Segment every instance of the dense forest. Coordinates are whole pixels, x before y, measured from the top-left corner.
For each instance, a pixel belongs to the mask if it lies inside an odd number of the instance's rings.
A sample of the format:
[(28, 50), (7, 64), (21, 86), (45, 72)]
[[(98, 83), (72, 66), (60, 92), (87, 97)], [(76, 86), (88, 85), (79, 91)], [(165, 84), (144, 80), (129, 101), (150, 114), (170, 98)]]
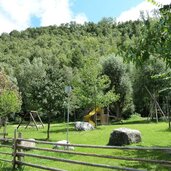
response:
[[(163, 7), (160, 11), (160, 16), (157, 15), (152, 18), (143, 17), (137, 21), (131, 21), (123, 23), (117, 23), (111, 18), (105, 18), (97, 23), (88, 22), (82, 25), (73, 22), (56, 26), (52, 26), (36, 28), (29, 28), (23, 31), (14, 30), (9, 33), (2, 33), (0, 37), (0, 64), (1, 74), (0, 79), (6, 79), (9, 86), (0, 84), (1, 95), (3, 89), (7, 89), (12, 95), (8, 96), (4, 93), (0, 100), (0, 108), (5, 114), (10, 113), (9, 119), (14, 120), (18, 117), (14, 112), (35, 110), (40, 112), (44, 121), (63, 121), (68, 95), (65, 91), (65, 86), (71, 86), (72, 90), (71, 94), (69, 95), (70, 101), (71, 119), (79, 120), (85, 115), (85, 111), (90, 110), (97, 106), (106, 108), (109, 107), (111, 115), (124, 118), (129, 118), (131, 114), (137, 113), (147, 117), (153, 110), (154, 101), (150, 96), (147, 90), (155, 97), (160, 104), (163, 110), (166, 111), (166, 100), (168, 103), (170, 83), (170, 53), (171, 33), (170, 24), (171, 18), (169, 8)], [(7, 103), (1, 104), (5, 97), (17, 101), (21, 108), (16, 103), (9, 112), (4, 109)]]

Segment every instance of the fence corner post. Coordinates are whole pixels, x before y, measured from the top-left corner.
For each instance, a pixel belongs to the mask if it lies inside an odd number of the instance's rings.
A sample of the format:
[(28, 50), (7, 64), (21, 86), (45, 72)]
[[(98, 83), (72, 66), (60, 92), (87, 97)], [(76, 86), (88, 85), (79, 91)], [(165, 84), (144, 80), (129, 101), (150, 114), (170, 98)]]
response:
[(16, 159), (17, 145), (17, 129), (15, 129), (14, 132), (13, 145), (13, 170), (16, 169)]
[[(17, 140), (17, 144), (20, 145), (21, 145), (21, 140), (18, 140), (21, 139), (22, 137), (22, 133), (20, 132), (18, 133), (18, 137), (19, 139)], [(18, 156), (18, 159), (19, 163), (23, 162), (22, 161), (23, 156), (22, 158), (22, 156)], [(22, 165), (22, 164), (18, 164), (18, 168), (21, 169)], [(22, 149), (20, 148), (17, 149), (18, 152), (22, 152)]]

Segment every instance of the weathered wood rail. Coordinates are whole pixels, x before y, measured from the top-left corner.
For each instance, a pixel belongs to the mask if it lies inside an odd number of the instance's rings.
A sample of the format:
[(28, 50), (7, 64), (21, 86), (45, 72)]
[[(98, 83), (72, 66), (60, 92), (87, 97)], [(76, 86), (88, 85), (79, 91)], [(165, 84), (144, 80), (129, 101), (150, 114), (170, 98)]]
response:
[[(78, 165), (95, 167), (107, 169), (120, 170), (139, 171), (143, 169), (130, 168), (130, 167), (115, 166), (106, 164), (92, 163), (89, 162), (72, 160), (64, 158), (58, 157), (54, 157), (46, 155), (40, 155), (35, 153), (35, 151), (43, 151), (57, 153), (69, 154), (76, 155), (91, 157), (95, 157), (107, 159), (112, 159), (121, 160), (150, 163), (153, 164), (162, 165), (168, 168), (169, 169), (171, 169), (171, 161), (167, 160), (150, 159), (142, 158), (137, 158), (121, 156), (109, 155), (104, 154), (100, 154), (81, 152), (65, 150), (54, 149), (50, 148), (36, 147), (27, 147), (22, 145), (21, 143), (22, 141), (29, 142), (35, 142), (33, 143), (44, 145), (42, 144), (50, 145), (71, 146), (76, 147), (87, 148), (102, 149), (107, 150), (111, 149), (124, 150), (133, 150), (144, 151), (142, 150), (151, 151), (160, 151), (164, 153), (166, 152), (170, 152), (171, 154), (171, 148), (167, 147), (143, 147), (121, 146), (98, 146), (94, 145), (74, 144), (60, 144), (55, 142), (39, 141), (33, 140), (23, 139), (21, 133), (17, 133), (17, 130), (15, 130), (13, 139), (9, 139), (7, 140), (12, 142), (12, 145), (10, 145), (0, 144), (0, 151), (0, 156), (10, 156), (11, 160), (0, 157), (0, 161), (4, 162), (8, 162), (12, 164), (13, 169), (21, 168), (23, 166), (27, 166), (46, 170), (55, 171), (65, 171), (59, 168), (54, 168), (37, 164), (33, 163), (26, 162), (24, 159), (28, 157), (35, 158), (42, 160), (48, 160), (49, 162), (53, 161), (69, 163), (70, 164), (74, 164)], [(11, 148), (12, 152), (5, 152), (1, 150), (1, 149), (5, 148)], [(32, 151), (26, 152), (25, 149), (30, 150)], [(0, 139), (2, 142), (3, 140), (4, 139)]]

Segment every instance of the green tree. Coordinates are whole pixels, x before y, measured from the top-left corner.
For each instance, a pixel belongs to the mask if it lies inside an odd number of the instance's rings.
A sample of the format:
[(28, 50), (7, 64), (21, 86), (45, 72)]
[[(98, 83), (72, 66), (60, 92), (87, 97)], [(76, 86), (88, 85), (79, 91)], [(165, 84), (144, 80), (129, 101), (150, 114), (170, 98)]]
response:
[(119, 96), (119, 100), (118, 100), (115, 102), (113, 102), (114, 108), (115, 114), (116, 112), (117, 117), (121, 117), (122, 116), (126, 118), (130, 116), (134, 111), (133, 96), (132, 84), (131, 81), (126, 64), (123, 63), (123, 59), (119, 57), (115, 57), (115, 55), (110, 55), (105, 61), (103, 65), (103, 71), (109, 78), (111, 82), (110, 84), (110, 88), (108, 89), (114, 89), (114, 90)]
[(113, 90), (106, 91), (110, 84), (110, 81), (106, 75), (102, 75), (102, 65), (101, 60), (91, 57), (93, 58), (87, 58), (84, 63), (84, 66), (78, 70), (76, 72), (75, 76), (73, 80), (73, 94), (77, 97), (77, 101), (78, 105), (82, 108), (87, 108), (102, 107), (106, 106), (115, 101), (118, 100), (118, 96), (116, 94)]
[(40, 106), (35, 100), (35, 94), (34, 96), (35, 88), (39, 82), (40, 80), (42, 83), (42, 80), (44, 77), (46, 73), (45, 71), (45, 67), (43, 63), (41, 58), (34, 58), (31, 63), (27, 58), (21, 65), (19, 65), (16, 69), (16, 77), (18, 81), (18, 85), (22, 96), (22, 102), (23, 100), (22, 109), (23, 111), (38, 110), (39, 110)]
[[(171, 25), (170, 27), (171, 18), (170, 5), (165, 5), (160, 8), (158, 15), (154, 15), (154, 18), (146, 17), (142, 14), (140, 25), (140, 30), (138, 24), (135, 28), (135, 29), (138, 34), (132, 33), (134, 34), (127, 39), (126, 40), (125, 39), (121, 45), (119, 45), (119, 49), (124, 58), (128, 61), (132, 61), (137, 64), (139, 65), (143, 64), (144, 61), (148, 61), (151, 57), (152, 56), (156, 58), (160, 58), (164, 61), (166, 62), (167, 66), (171, 67), (170, 57), (170, 53), (171, 33)], [(135, 22), (131, 23), (127, 26), (131, 28)], [(156, 3), (157, 7), (162, 5)], [(130, 33), (126, 33), (125, 37), (127, 35)]]
[(33, 93), (33, 97), (35, 101), (41, 108), (41, 110), (47, 113), (48, 121), (47, 135), (47, 139), (51, 138), (50, 137), (50, 125), (52, 120), (51, 119), (54, 114), (60, 114), (60, 109), (62, 108), (64, 100), (65, 100), (65, 94), (64, 90), (66, 79), (65, 81), (66, 76), (64, 71), (61, 67), (60, 69), (60, 64), (58, 61), (54, 61), (53, 59), (53, 64), (49, 66), (45, 65), (45, 74), (42, 79), (37, 80), (36, 84), (34, 84)]
[[(9, 116), (9, 114), (20, 111), (21, 105), (21, 99), (20, 94), (17, 87), (4, 72), (1, 71), (0, 74), (0, 117), (5, 118), (8, 116)], [(3, 123), (4, 125), (7, 123)], [(6, 119), (5, 120), (6, 122)]]
[(25, 61), (25, 65), (21, 65), (21, 66), (18, 71), (18, 77), (20, 89), (22, 93), (22, 95), (24, 106), (23, 105), (24, 110), (38, 110), (47, 114), (47, 120), (48, 124), (47, 133), (47, 139), (51, 138), (50, 137), (50, 125), (52, 116), (57, 115), (62, 107), (65, 97), (64, 89), (66, 80), (65, 81), (66, 75), (64, 69), (60, 67), (60, 62), (53, 57), (50, 57), (48, 63), (44, 64), (41, 58), (34, 58), (32, 62), (28, 60)]
[(134, 86), (133, 84), (134, 90), (134, 101), (136, 108), (136, 112), (140, 113), (144, 116), (148, 116), (149, 113), (152, 108), (152, 104), (154, 104), (154, 102), (147, 91), (146, 88), (146, 86), (151, 93), (151, 94), (156, 97), (156, 100), (159, 100), (160, 94), (159, 95), (160, 90), (166, 88), (168, 85), (168, 80), (156, 79), (154, 77), (162, 73), (168, 72), (170, 70), (166, 70), (166, 67), (165, 62), (159, 59), (157, 61), (155, 58), (151, 58), (150, 61), (147, 61), (142, 64), (141, 67), (139, 67), (134, 70)]
[(0, 105), (1, 115), (2, 117), (6, 116), (11, 113), (15, 112), (19, 112), (20, 110), (21, 105), (21, 101), (19, 97), (18, 92), (17, 92), (13, 90), (3, 90), (5, 91), (1, 92), (0, 97)]

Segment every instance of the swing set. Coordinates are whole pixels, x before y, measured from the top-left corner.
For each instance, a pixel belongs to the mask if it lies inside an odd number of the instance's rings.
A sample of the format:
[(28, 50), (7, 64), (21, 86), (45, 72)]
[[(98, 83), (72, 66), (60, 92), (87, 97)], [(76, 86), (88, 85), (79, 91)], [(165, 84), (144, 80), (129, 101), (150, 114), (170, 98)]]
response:
[[(27, 125), (26, 123), (25, 129), (29, 128), (27, 127), (30, 126), (35, 126), (38, 131), (39, 125), (36, 123), (38, 122), (42, 125), (40, 126), (44, 128), (44, 124), (43, 123), (40, 116), (39, 115), (37, 111), (31, 111), (29, 112), (25, 112), (24, 114), (20, 114), (21, 120), (17, 127), (18, 130), (19, 128), (23, 122), (24, 120), (28, 120)], [(33, 123), (33, 125), (30, 124)]]

